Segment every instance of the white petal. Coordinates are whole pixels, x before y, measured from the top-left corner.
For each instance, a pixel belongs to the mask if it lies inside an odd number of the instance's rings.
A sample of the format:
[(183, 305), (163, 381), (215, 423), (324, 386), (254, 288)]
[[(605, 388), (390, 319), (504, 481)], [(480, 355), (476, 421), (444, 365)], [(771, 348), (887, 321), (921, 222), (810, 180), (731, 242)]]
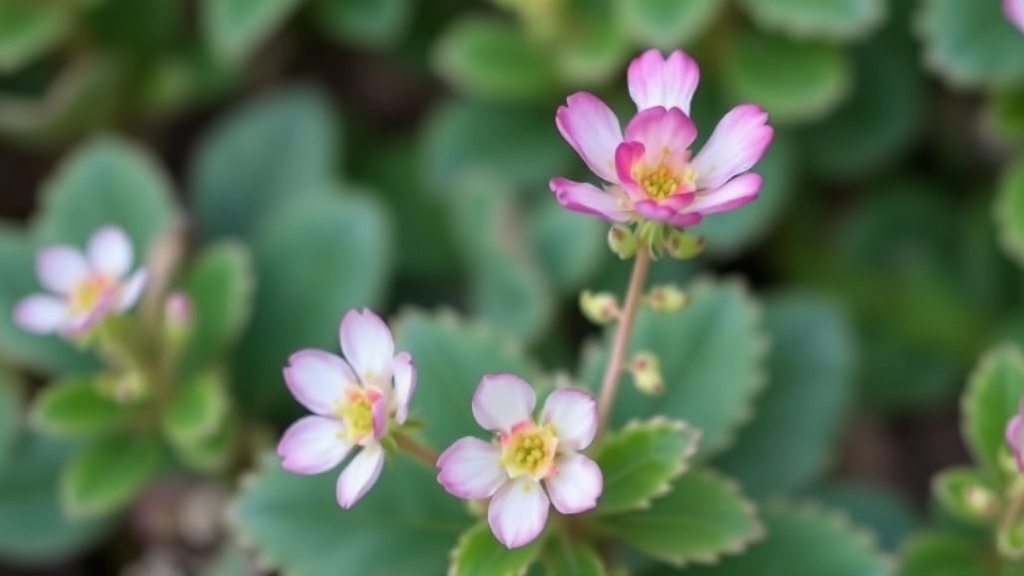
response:
[(596, 402), (590, 394), (577, 388), (562, 388), (554, 391), (548, 396), (543, 409), (541, 421), (546, 424), (553, 424), (560, 448), (575, 451), (584, 449), (593, 441), (597, 427), (597, 407)]
[(78, 249), (70, 246), (52, 246), (41, 250), (38, 254), (36, 260), (36, 267), (40, 282), (47, 289), (59, 294), (67, 294), (89, 275), (89, 268), (84, 256)]
[(303, 474), (317, 474), (333, 468), (342, 461), (352, 447), (344, 438), (344, 427), (340, 421), (320, 416), (305, 416), (288, 428), (278, 444), (277, 451), (278, 455), (283, 458), (282, 467), (292, 472)]
[(394, 385), (395, 420), (398, 424), (402, 424), (407, 420), (410, 399), (415, 389), (416, 381), (416, 371), (412, 363), (410, 354), (406, 352), (401, 352), (394, 357), (392, 364), (392, 370)]
[(362, 449), (345, 468), (338, 480), (336, 494), (339, 505), (347, 510), (364, 496), (377, 480), (382, 469), (385, 455), (380, 443), (371, 443)]
[(124, 230), (115, 226), (105, 226), (94, 233), (87, 244), (86, 252), (90, 265), (94, 271), (100, 271), (118, 278), (122, 277), (129, 271), (133, 257), (133, 250), (131, 242)]
[(549, 505), (548, 499), (539, 483), (526, 475), (505, 484), (493, 497), (488, 508), (488, 521), (495, 538), (509, 549), (522, 546), (532, 541), (542, 532), (547, 520)]
[(345, 387), (356, 383), (356, 379), (346, 362), (338, 356), (321, 350), (305, 349), (290, 355), (289, 364), (282, 372), (287, 386), (295, 398), (313, 413), (324, 415), (334, 414), (342, 400)]
[(499, 446), (473, 437), (465, 437), (456, 441), (441, 454), (436, 464), (439, 469), (437, 480), (449, 493), (459, 498), (472, 499), (490, 498), (508, 479), (508, 475), (500, 463), (501, 450)]
[(504, 373), (485, 375), (476, 389), (472, 402), (472, 409), (474, 417), (479, 424), (487, 430), (508, 432), (515, 425), (526, 420), (530, 420), (535, 406), (535, 394), (532, 388), (527, 382), (515, 375)]
[(367, 384), (378, 378), (390, 378), (389, 371), (394, 354), (394, 341), (390, 330), (384, 321), (369, 309), (365, 309), (361, 312), (352, 309), (343, 316), (339, 332), (342, 352), (358, 376)]
[(67, 315), (67, 306), (62, 300), (46, 295), (36, 294), (27, 297), (18, 302), (15, 307), (13, 313), (14, 322), (23, 329), (38, 334), (47, 334), (55, 332), (65, 322)]
[(148, 274), (146, 270), (140, 269), (130, 276), (126, 282), (121, 286), (116, 309), (123, 312), (131, 308), (139, 299), (145, 289), (148, 279)]
[(556, 473), (544, 481), (552, 503), (558, 511), (564, 514), (575, 514), (594, 508), (603, 488), (603, 477), (599, 466), (592, 460), (577, 453), (571, 453), (560, 457), (556, 462)]

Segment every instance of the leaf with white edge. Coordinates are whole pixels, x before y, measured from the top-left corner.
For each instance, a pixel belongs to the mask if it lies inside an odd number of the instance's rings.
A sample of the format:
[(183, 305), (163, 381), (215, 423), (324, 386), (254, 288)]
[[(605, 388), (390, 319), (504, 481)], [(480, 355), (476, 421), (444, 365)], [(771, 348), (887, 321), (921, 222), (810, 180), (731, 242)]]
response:
[(73, 17), (71, 9), (65, 5), (14, 0), (0, 0), (0, 71), (7, 72), (15, 70), (25, 65), (54, 47), (70, 29)]
[(953, 84), (966, 87), (1005, 87), (1024, 82), (1024, 58), (1019, 57), (1024, 51), (1024, 35), (1012, 25), (1001, 11), (1002, 2), (964, 2), (960, 0), (931, 0), (921, 4), (918, 24), (923, 35), (926, 63)]
[(61, 472), (60, 483), (60, 496), (64, 511), (74, 518), (92, 518), (115, 512), (129, 503), (155, 474), (160, 466), (162, 451), (158, 439), (151, 436), (133, 435), (129, 436), (112, 436), (92, 444), (76, 455)]
[(738, 553), (764, 535), (753, 504), (742, 496), (733, 482), (709, 470), (695, 469), (677, 478), (668, 494), (653, 501), (649, 509), (617, 515), (603, 516), (595, 519), (595, 529), (659, 560), (678, 566), (693, 563), (712, 563), (725, 555)]
[(608, 573), (598, 553), (592, 547), (576, 542), (569, 542), (562, 538), (552, 538), (541, 559), (545, 575), (550, 576), (607, 576)]
[(1020, 158), (1008, 167), (1001, 178), (993, 207), (993, 212), (1000, 242), (1005, 252), (1019, 264), (1024, 265), (1024, 158)]
[(211, 436), (219, 430), (230, 406), (223, 380), (214, 373), (205, 373), (191, 378), (179, 384), (174, 391), (174, 396), (162, 417), (161, 423), (164, 432), (174, 445), (190, 444), (203, 441)]
[(761, 26), (797, 37), (813, 38), (844, 41), (853, 39), (868, 33), (883, 21), (886, 15), (886, 0), (742, 0), (741, 3), (753, 19)]
[(876, 547), (870, 535), (853, 525), (840, 515), (814, 506), (789, 504), (774, 502), (760, 508), (767, 536), (747, 549), (742, 555), (725, 558), (717, 565), (692, 568), (692, 576), (750, 576), (754, 574), (786, 574), (844, 576), (882, 576), (890, 573), (887, 559)]
[(729, 42), (723, 49), (721, 64), (722, 81), (728, 95), (732, 100), (756, 102), (768, 112), (774, 124), (779, 125), (811, 121), (822, 117), (837, 107), (847, 95), (852, 84), (852, 67), (849, 57), (837, 46), (821, 42), (795, 40), (769, 35), (753, 30), (730, 35)]
[(200, 230), (206, 239), (230, 236), (249, 237), (265, 215), (276, 213), (286, 204), (305, 197), (326, 194), (341, 147), (337, 122), (327, 98), (318, 90), (301, 86), (282, 89), (251, 101), (216, 125), (203, 139), (191, 163), (188, 179)]
[(1003, 506), (999, 487), (988, 481), (980, 470), (967, 467), (957, 467), (944, 470), (932, 477), (932, 494), (945, 510), (964, 522), (984, 525), (994, 522)]
[(875, 533), (883, 549), (889, 552), (895, 552), (907, 538), (917, 532), (923, 523), (915, 506), (901, 493), (894, 488), (873, 484), (865, 484), (848, 481), (831, 481), (815, 487), (807, 493), (807, 498), (820, 503), (827, 508), (844, 512), (855, 523), (870, 529)]
[(852, 400), (855, 359), (855, 338), (840, 307), (836, 303), (805, 292), (789, 291), (774, 294), (766, 299), (764, 321), (771, 347), (768, 364), (769, 384), (759, 400), (753, 420), (742, 429), (734, 445), (715, 462), (715, 466), (739, 480), (747, 494), (759, 498), (772, 494), (788, 493), (805, 485), (825, 469), (836, 450), (846, 410)]
[(897, 576), (988, 576), (992, 574), (990, 552), (985, 544), (962, 536), (935, 532), (925, 532), (914, 537), (901, 551), (897, 572)]
[(1000, 451), (1005, 450), (1005, 429), (1011, 417), (1016, 414), (1024, 394), (1024, 355), (1016, 345), (1003, 344), (985, 354), (971, 375), (961, 400), (962, 435), (975, 460), (994, 472), (999, 470)]
[(412, 21), (414, 6), (412, 0), (315, 0), (313, 7), (317, 22), (326, 33), (338, 41), (371, 48), (382, 48), (396, 44)]
[(603, 471), (604, 485), (595, 513), (608, 514), (649, 507), (652, 500), (667, 493), (672, 487), (672, 481), (686, 470), (690, 459), (697, 449), (701, 432), (685, 423), (659, 418), (650, 420), (629, 422), (625, 428), (608, 436), (593, 450), (593, 457)]
[(451, 576), (517, 576), (523, 574), (537, 558), (541, 550), (545, 537), (543, 533), (536, 539), (521, 547), (509, 549), (496, 540), (486, 522), (480, 522), (460, 536), (451, 554), (451, 561), (447, 574)]
[(230, 523), (245, 544), (256, 549), (263, 565), (282, 569), (283, 573), (308, 576), (369, 575), (436, 576), (445, 572), (455, 538), (472, 524), (461, 501), (448, 495), (434, 479), (434, 472), (403, 456), (398, 457), (385, 467), (373, 488), (350, 510), (340, 510), (335, 499), (336, 471), (313, 476), (296, 475), (283, 470), (277, 456), (267, 453), (255, 474), (243, 481), (241, 492), (233, 504)]
[[(666, 387), (662, 394), (654, 397), (642, 394), (626, 381), (621, 384), (612, 417), (613, 426), (618, 427), (633, 419), (663, 415), (668, 418), (682, 420), (701, 430), (702, 435), (697, 459), (704, 458), (727, 447), (743, 423), (750, 418), (755, 397), (765, 383), (768, 344), (763, 331), (760, 306), (741, 282), (732, 280), (717, 282), (704, 279), (683, 288), (691, 296), (691, 302), (680, 312), (670, 315), (657, 314), (646, 307), (638, 311), (627, 357), (641, 351), (650, 351), (658, 357)], [(596, 388), (605, 364), (610, 333), (603, 347), (591, 347), (584, 356), (583, 380)]]
[(532, 252), (546, 274), (559, 289), (566, 293), (572, 293), (583, 288), (589, 279), (595, 275), (607, 254), (605, 239), (608, 225), (600, 219), (566, 210), (555, 202), (544, 202), (538, 206), (526, 220)]
[(714, 20), (727, 3), (723, 0), (615, 0), (615, 7), (619, 17), (635, 41), (642, 45), (647, 45), (667, 50), (689, 45), (698, 38)]
[(228, 62), (240, 62), (252, 53), (280, 27), (284, 24), (285, 20), (300, 6), (302, 0), (206, 0), (201, 4), (200, 17), (203, 34), (208, 44), (217, 56)]
[(45, 387), (34, 399), (31, 409), (31, 420), (40, 430), (52, 435), (75, 437), (112, 431), (123, 427), (143, 415), (138, 406), (126, 405), (119, 402), (109, 394), (102, 391), (95, 377), (83, 376), (73, 376), (54, 382)]
[(484, 375), (500, 372), (513, 373), (534, 384), (535, 368), (529, 364), (520, 350), (479, 324), (471, 324), (451, 314), (431, 316), (418, 312), (404, 312), (393, 324), (396, 340), (396, 349), (409, 352), (416, 368), (418, 382), (429, 383), (430, 393), (416, 395), (412, 403), (411, 417), (430, 423), (421, 433), (434, 448), (443, 448), (460, 437), (470, 435), (483, 437), (487, 435), (474, 420), (470, 408), (474, 391)]
[(15, 441), (21, 425), (21, 406), (22, 402), (19, 391), (16, 387), (16, 382), (8, 374), (0, 372), (0, 470), (4, 467), (15, 447)]

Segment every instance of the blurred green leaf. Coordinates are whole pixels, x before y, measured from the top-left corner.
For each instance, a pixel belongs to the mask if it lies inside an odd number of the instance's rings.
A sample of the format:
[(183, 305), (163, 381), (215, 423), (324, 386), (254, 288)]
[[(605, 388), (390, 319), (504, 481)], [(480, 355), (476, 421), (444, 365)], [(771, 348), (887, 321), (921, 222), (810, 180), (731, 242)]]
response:
[(249, 102), (216, 125), (200, 145), (189, 171), (189, 189), (192, 195), (199, 227), (207, 239), (229, 236), (250, 236), (265, 216), (276, 212), (288, 203), (310, 196), (321, 195), (332, 180), (340, 146), (336, 122), (326, 97), (317, 90), (304, 87), (289, 87)]
[(201, 573), (201, 576), (251, 576), (255, 571), (250, 568), (250, 562), (246, 554), (239, 545), (232, 541), (228, 540), (221, 547), (214, 558)]
[(668, 50), (690, 45), (701, 36), (726, 4), (725, 0), (614, 0), (617, 13), (624, 26), (630, 33), (634, 41), (639, 44)]
[(961, 404), (964, 440), (976, 461), (994, 472), (999, 470), (999, 455), (1001, 450), (1005, 450), (1005, 428), (1010, 418), (1017, 413), (1020, 401), (1024, 396), (1024, 354), (1014, 345), (1005, 344), (991, 350), (982, 357), (969, 379)]
[(886, 0), (741, 0), (741, 3), (753, 19), (761, 26), (788, 34), (795, 37), (814, 38), (826, 40), (849, 40), (866, 34), (883, 21), (887, 11)]
[(240, 62), (250, 55), (280, 27), (302, 2), (302, 0), (204, 0), (201, 5), (200, 16), (203, 32), (207, 41), (215, 52), (225, 60), (236, 63)]
[(228, 414), (217, 423), (215, 431), (205, 437), (189, 442), (175, 442), (172, 447), (178, 458), (186, 465), (199, 472), (210, 474), (222, 471), (229, 462), (238, 437), (239, 425), (236, 416)]
[(589, 547), (576, 542), (569, 542), (561, 538), (552, 540), (542, 559), (546, 576), (606, 576), (607, 574), (603, 563), (596, 551)]
[(601, 533), (621, 541), (661, 561), (679, 565), (691, 562), (707, 563), (744, 549), (746, 545), (762, 536), (763, 531), (754, 510), (753, 504), (740, 495), (735, 485), (725, 478), (706, 470), (697, 469), (688, 472), (674, 480), (670, 493), (653, 501), (649, 509), (598, 518), (596, 527)]
[[(434, 479), (434, 471), (400, 456), (383, 470), (378, 481), (362, 500), (350, 510), (340, 511), (335, 500), (336, 472), (310, 476), (292, 474), (282, 469), (276, 456), (267, 453), (253, 478), (247, 483), (235, 503), (232, 524), (271, 566), (308, 576), (337, 576), (341, 574), (401, 574), (405, 576), (436, 576), (446, 571), (451, 546), (459, 534), (470, 526), (470, 520), (459, 500), (448, 495)], [(399, 554), (395, 542), (401, 543)]]
[(804, 122), (821, 118), (838, 106), (848, 94), (852, 83), (852, 67), (847, 55), (838, 47), (820, 42), (800, 41), (769, 35), (752, 30), (736, 30), (729, 38), (722, 52), (721, 69), (722, 81), (728, 96), (735, 100), (755, 102), (767, 110), (776, 125)]
[(116, 51), (136, 59), (155, 56), (172, 46), (178, 34), (184, 30), (186, 11), (183, 4), (177, 0), (104, 0), (97, 8), (88, 12), (85, 19), (93, 40), (108, 50)]
[(230, 406), (223, 382), (216, 374), (206, 373), (191, 378), (179, 384), (174, 391), (173, 398), (161, 417), (161, 424), (164, 432), (174, 445), (185, 445), (200, 442), (210, 437), (220, 430)]
[(580, 0), (571, 3), (572, 25), (557, 27), (553, 35), (557, 35), (553, 56), (555, 68), (560, 79), (567, 85), (600, 85), (619, 75), (623, 64), (634, 48), (612, 5), (613, 0), (600, 0), (594, 1)]
[(28, 2), (20, 0), (0, 0), (0, 72), (13, 71), (45, 53), (59, 43), (68, 32), (72, 23), (73, 15), (69, 7), (60, 4), (40, 2)]
[(848, 515), (853, 522), (866, 527), (870, 527), (878, 538), (881, 546), (887, 551), (894, 552), (919, 528), (921, 523), (913, 506), (900, 492), (893, 488), (840, 481), (833, 481), (817, 486), (808, 493), (808, 497), (834, 510), (840, 510)]
[(601, 219), (567, 210), (554, 201), (539, 203), (526, 220), (532, 252), (547, 276), (563, 293), (572, 293), (583, 288), (598, 270), (607, 252), (605, 239), (608, 225)]
[(960, 86), (985, 87), (1014, 85), (1024, 81), (1024, 60), (1020, 56), (1024, 51), (1024, 37), (1001, 12), (1001, 2), (964, 2), (960, 0), (931, 0), (920, 5), (919, 25), (923, 35), (926, 63), (944, 76), (947, 81)]
[(753, 419), (742, 428), (735, 444), (714, 463), (726, 472), (739, 479), (746, 493), (758, 498), (793, 491), (805, 485), (824, 470), (836, 450), (847, 406), (852, 398), (855, 345), (851, 330), (840, 308), (830, 301), (799, 290), (773, 294), (766, 300), (764, 323), (771, 346), (768, 365), (768, 387), (759, 400)]
[(536, 559), (541, 549), (543, 538), (539, 538), (519, 548), (509, 549), (496, 540), (486, 522), (480, 522), (461, 535), (451, 554), (451, 563), (447, 571), (448, 576), (516, 576), (522, 574)]
[(469, 16), (452, 23), (437, 41), (433, 54), (433, 64), (437, 74), (460, 91), (472, 96), (505, 101), (529, 100), (555, 94), (558, 87), (551, 60), (540, 47), (532, 44), (518, 28), (502, 20), (486, 16)]
[(398, 41), (412, 20), (414, 8), (413, 0), (316, 0), (313, 5), (314, 14), (318, 23), (324, 31), (338, 41), (373, 48), (379, 48), (392, 45)]
[(990, 551), (981, 543), (955, 535), (936, 532), (925, 532), (914, 537), (902, 551), (897, 572), (898, 576), (987, 576), (992, 574)]
[(113, 431), (121, 428), (140, 416), (137, 406), (124, 405), (101, 391), (94, 376), (73, 376), (51, 383), (35, 397), (31, 410), (32, 421), (42, 431), (49, 434), (75, 438), (87, 435)]
[(98, 441), (76, 454), (60, 474), (60, 495), (63, 508), (68, 515), (74, 518), (94, 518), (114, 512), (128, 504), (152, 478), (160, 465), (161, 447), (155, 436), (137, 435), (114, 436)]
[[(932, 478), (932, 493), (945, 510), (964, 522), (979, 524), (989, 524), (996, 520), (998, 511), (1002, 508), (999, 488), (988, 481), (982, 471), (967, 467), (957, 467), (941, 471)], [(987, 495), (988, 505), (979, 507), (983, 500)]]
[(252, 322), (234, 357), (234, 382), (243, 406), (279, 414), (281, 410), (297, 406), (289, 395), (280, 374), (290, 354), (302, 348), (320, 348), (336, 352), (338, 348), (338, 325), (347, 309), (380, 303), (391, 269), (390, 222), (378, 203), (360, 195), (335, 192), (290, 203), (273, 212), (254, 233), (253, 251), (257, 277), (257, 291)]
[(16, 387), (16, 383), (8, 374), (0, 373), (0, 470), (2, 470), (15, 448), (15, 442), (17, 434), (21, 426), (22, 416), (21, 417), (22, 403), (19, 391)]
[(1013, 142), (1018, 142), (1024, 140), (1024, 89), (1019, 88), (998, 91), (991, 95), (986, 108), (986, 121), (990, 128), (1002, 139)]
[(1005, 252), (1019, 264), (1024, 265), (1024, 158), (1021, 158), (1007, 168), (1002, 177), (998, 189), (993, 208), (994, 219), (999, 232), (999, 239)]
[(656, 418), (645, 422), (635, 421), (602, 441), (594, 450), (593, 457), (604, 473), (604, 484), (596, 512), (606, 514), (650, 507), (651, 500), (660, 497), (672, 489), (672, 481), (687, 470), (688, 461), (697, 450), (700, 432), (682, 422)]

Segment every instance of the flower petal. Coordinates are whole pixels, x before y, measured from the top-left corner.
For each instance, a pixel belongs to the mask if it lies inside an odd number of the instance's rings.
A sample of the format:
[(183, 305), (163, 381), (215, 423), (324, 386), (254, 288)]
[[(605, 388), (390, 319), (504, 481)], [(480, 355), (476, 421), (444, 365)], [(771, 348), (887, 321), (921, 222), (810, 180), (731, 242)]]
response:
[(569, 450), (575, 451), (584, 449), (593, 441), (597, 426), (597, 408), (596, 401), (588, 392), (575, 388), (563, 388), (553, 391), (546, 399), (541, 418), (542, 423), (553, 425), (559, 441), (559, 448), (564, 447)]
[(395, 420), (398, 424), (403, 424), (407, 419), (409, 403), (416, 386), (416, 371), (408, 352), (401, 352), (394, 357), (392, 363), (393, 385), (394, 386)]
[(623, 141), (622, 131), (617, 118), (612, 110), (602, 101), (591, 93), (579, 92), (568, 97), (566, 105), (560, 107), (556, 113), (556, 126), (563, 137), (596, 175), (609, 182), (615, 182), (614, 153), (616, 146)]
[(67, 317), (67, 305), (61, 300), (51, 296), (40, 294), (33, 294), (19, 301), (13, 309), (13, 319), (16, 324), (27, 331), (39, 334), (47, 334), (55, 332), (65, 321)]
[(36, 259), (36, 267), (40, 282), (46, 289), (59, 294), (67, 294), (89, 275), (89, 268), (85, 258), (78, 249), (70, 246), (52, 246), (41, 250)]
[(643, 160), (646, 151), (645, 146), (638, 142), (623, 142), (616, 150), (615, 161), (618, 180), (620, 184), (634, 200), (646, 199), (649, 195), (634, 178), (634, 167)]
[(720, 187), (735, 176), (751, 169), (761, 158), (773, 138), (773, 128), (767, 124), (768, 116), (764, 110), (754, 104), (742, 104), (729, 111), (719, 122), (707, 142), (693, 160), (692, 165), (697, 174), (696, 184), (698, 189), (714, 189)]
[[(1007, 443), (1011, 450), (1017, 463), (1019, 470), (1024, 474), (1024, 415), (1019, 414), (1012, 417), (1008, 423), (1005, 434)], [(1022, 412), (1024, 412), (1024, 401), (1022, 401)]]
[(353, 310), (348, 311), (343, 318), (340, 327), (340, 341), (343, 354), (364, 384), (379, 378), (390, 379), (391, 363), (395, 354), (392, 334), (386, 323), (371, 310), (365, 308), (361, 311)]
[(1024, 0), (1003, 0), (1003, 10), (1006, 17), (1019, 29), (1024, 33)]
[(528, 383), (519, 377), (508, 373), (484, 375), (476, 389), (472, 402), (472, 411), (475, 419), (485, 430), (507, 432), (515, 425), (531, 418), (536, 401), (534, 391)]
[(373, 438), (378, 441), (384, 434), (387, 428), (389, 411), (388, 410), (388, 397), (382, 393), (371, 401), (371, 417), (373, 429)]
[(488, 522), (496, 539), (510, 549), (522, 546), (534, 540), (543, 531), (548, 515), (549, 501), (540, 484), (528, 476), (523, 476), (515, 480), (508, 482), (496, 492), (490, 503), (488, 510)]
[(352, 446), (345, 438), (343, 422), (337, 420), (320, 416), (306, 416), (297, 421), (286, 430), (277, 447), (277, 453), (282, 459), (282, 467), (291, 472), (302, 474), (317, 474), (333, 468), (345, 458)]
[(699, 68), (695, 61), (683, 52), (678, 50), (672, 52), (666, 60), (658, 49), (649, 49), (633, 60), (628, 69), (627, 78), (630, 95), (640, 111), (654, 107), (677, 108), (686, 114), (690, 113), (691, 102), (699, 81)]
[(384, 451), (379, 443), (371, 443), (362, 449), (345, 468), (338, 480), (336, 494), (339, 505), (343, 508), (348, 509), (364, 496), (377, 480), (380, 474), (384, 461)]
[(346, 386), (356, 384), (357, 380), (346, 362), (338, 356), (321, 350), (304, 349), (289, 356), (289, 364), (283, 371), (285, 382), (294, 397), (304, 406), (315, 414), (328, 415), (333, 414), (344, 397), (343, 393)]
[(65, 337), (74, 338), (82, 335), (108, 315), (117, 303), (118, 291), (115, 285), (100, 294), (92, 308), (76, 315), (69, 316), (60, 330), (61, 335)]
[(578, 453), (563, 455), (556, 463), (556, 473), (544, 481), (552, 503), (558, 511), (564, 514), (575, 514), (594, 508), (603, 489), (603, 475), (598, 465), (592, 460)]
[(555, 194), (558, 201), (563, 207), (576, 212), (598, 216), (611, 221), (620, 222), (629, 220), (629, 215), (620, 207), (619, 200), (612, 194), (602, 190), (590, 184), (576, 182), (563, 178), (553, 178), (549, 184), (550, 188)]
[(148, 282), (148, 273), (145, 269), (140, 269), (130, 276), (126, 282), (121, 286), (116, 307), (118, 311), (125, 311), (134, 306), (141, 296)]
[(763, 182), (762, 176), (749, 172), (732, 179), (717, 189), (700, 193), (692, 204), (686, 207), (686, 212), (697, 212), (703, 214), (708, 214), (720, 212), (735, 208), (754, 200), (758, 194)]
[(675, 167), (685, 160), (689, 148), (696, 138), (697, 130), (691, 119), (679, 108), (666, 108), (659, 106), (639, 111), (629, 122), (625, 131), (625, 141), (642, 143), (646, 151), (644, 159), (652, 170), (659, 162), (666, 160)]
[(119, 278), (126, 274), (129, 270), (133, 259), (133, 248), (130, 240), (124, 230), (115, 226), (104, 226), (95, 232), (89, 240), (86, 250), (88, 261), (94, 271), (99, 271), (110, 275)]
[(465, 437), (456, 441), (441, 454), (436, 464), (439, 469), (437, 480), (449, 493), (457, 497), (467, 499), (481, 499), (490, 497), (509, 479), (505, 470), (500, 463), (501, 450), (499, 446), (473, 437)]

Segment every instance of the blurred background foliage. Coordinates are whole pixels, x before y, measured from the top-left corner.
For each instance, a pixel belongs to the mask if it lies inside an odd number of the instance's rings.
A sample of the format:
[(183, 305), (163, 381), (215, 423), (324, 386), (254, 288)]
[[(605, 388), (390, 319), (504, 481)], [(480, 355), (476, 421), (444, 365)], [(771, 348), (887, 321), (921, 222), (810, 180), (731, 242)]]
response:
[[(1024, 343), (1024, 36), (1005, 21), (995, 0), (156, 0), (0, 0), (0, 210), (0, 310), (33, 288), (32, 253), (45, 240), (81, 241), (114, 210), (142, 253), (185, 206), (193, 252), (218, 249), (224, 257), (200, 259), (188, 280), (200, 307), (220, 315), (200, 348), (229, 352), (230, 384), (246, 420), (280, 425), (299, 413), (279, 379), (285, 355), (298, 347), (333, 347), (337, 319), (347, 307), (369, 305), (394, 314), (406, 307), (454, 307), (535, 354), (544, 373), (589, 369), (577, 348), (595, 334), (578, 316), (575, 297), (583, 287), (621, 292), (629, 269), (604, 248), (605, 224), (558, 208), (546, 186), (553, 175), (583, 178), (587, 171), (554, 129), (554, 109), (574, 90), (593, 90), (624, 115), (631, 109), (622, 74), (629, 59), (646, 47), (684, 48), (699, 61), (702, 76), (693, 110), (703, 140), (726, 109), (745, 100), (768, 109), (777, 138), (757, 168), (766, 181), (758, 201), (697, 226), (710, 243), (695, 263), (658, 262), (652, 281), (688, 281), (714, 274), (731, 277), (719, 288), (686, 312), (712, 319), (751, 298), (739, 275), (760, 294), (773, 354), (766, 370), (790, 384), (774, 390), (738, 446), (715, 462), (757, 496), (800, 490), (877, 529), (890, 552), (928, 511), (928, 476), (940, 467), (965, 460), (956, 427), (956, 395), (980, 353), (1002, 339)], [(94, 361), (60, 342), (25, 335), (0, 313), (0, 357), (20, 373), (0, 388), (0, 447), (13, 446), (0, 461), (0, 559), (27, 563), (88, 548), (111, 529), (110, 521), (66, 522), (48, 488), (71, 448), (28, 432), (16, 416), (41, 376), (86, 370)], [(655, 326), (644, 332), (668, 364), (684, 357), (674, 342), (705, 345), (700, 329)], [(823, 439), (829, 419), (801, 435), (799, 423), (818, 414), (846, 414)], [(715, 344), (727, 351), (758, 347), (741, 337)], [(808, 531), (798, 518), (781, 515), (767, 521)], [(13, 486), (32, 488), (12, 503)], [(788, 458), (770, 464), (750, 453)], [(226, 552), (223, 575), (238, 562)]]

